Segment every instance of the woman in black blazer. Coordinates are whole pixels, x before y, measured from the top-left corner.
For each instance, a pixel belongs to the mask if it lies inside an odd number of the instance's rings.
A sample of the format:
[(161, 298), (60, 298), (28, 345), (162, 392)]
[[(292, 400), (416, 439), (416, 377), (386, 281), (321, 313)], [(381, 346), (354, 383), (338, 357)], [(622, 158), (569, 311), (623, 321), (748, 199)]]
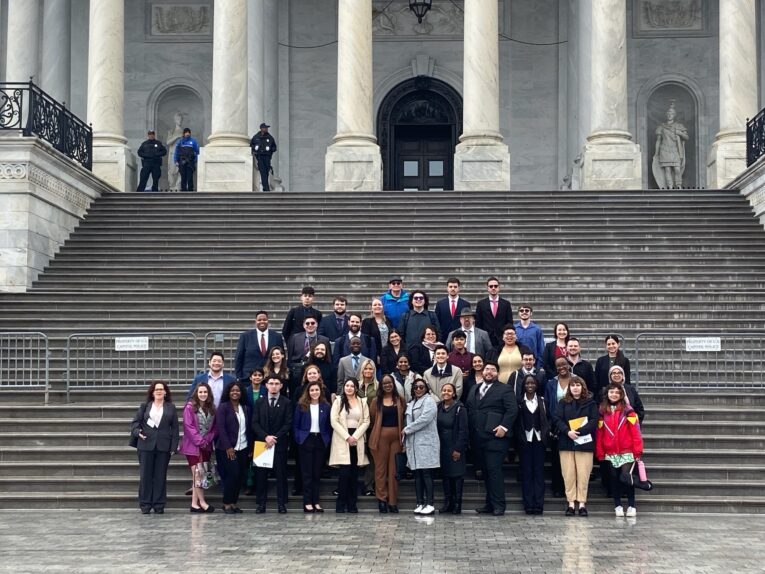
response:
[(382, 374), (391, 374), (397, 369), (398, 359), (402, 356), (407, 356), (406, 349), (402, 343), (402, 339), (399, 332), (395, 329), (391, 329), (388, 336), (388, 342), (381, 352), (381, 359), (380, 364)]
[(609, 334), (605, 339), (606, 349), (607, 353), (597, 359), (594, 372), (595, 376), (596, 388), (591, 390), (596, 401), (600, 399), (604, 390), (609, 385), (609, 371), (614, 366), (618, 366), (622, 368), (624, 375), (623, 383), (630, 384), (631, 380), (630, 366), (630, 362), (620, 349), (621, 343), (617, 334)]
[(378, 298), (372, 300), (371, 314), (362, 320), (361, 329), (362, 340), (365, 348), (374, 350), (372, 358), (378, 367), (381, 365), (381, 355), (384, 346), (387, 346), (388, 337), (392, 329), (392, 325), (390, 321), (384, 314), (382, 301)]
[(153, 381), (150, 385), (144, 402), (139, 408), (131, 424), (131, 445), (137, 447), (140, 473), (139, 492), (139, 505), (143, 514), (148, 514), (153, 507), (155, 514), (163, 514), (166, 502), (167, 471), (171, 455), (177, 450), (179, 442), (179, 427), (177, 410), (172, 401), (169, 386), (163, 381)]
[(224, 461), (225, 469), (223, 476), (223, 512), (228, 515), (243, 512), (237, 505), (240, 491), (247, 475), (248, 461), (252, 439), (250, 424), (252, 417), (252, 408), (247, 405), (243, 404), (243, 395), (246, 390), (243, 383), (233, 382), (224, 390), (216, 414), (216, 424), (218, 435), (217, 449), (222, 452), (216, 458)]

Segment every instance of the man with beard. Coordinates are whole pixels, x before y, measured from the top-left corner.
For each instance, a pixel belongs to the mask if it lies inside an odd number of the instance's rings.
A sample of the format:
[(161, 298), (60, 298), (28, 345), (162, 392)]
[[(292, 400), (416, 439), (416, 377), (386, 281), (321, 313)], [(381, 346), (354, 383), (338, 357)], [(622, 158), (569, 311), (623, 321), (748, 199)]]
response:
[(360, 351), (363, 356), (368, 357), (376, 356), (373, 350), (368, 348), (364, 341), (365, 338), (361, 336), (361, 329), (362, 317), (356, 313), (352, 313), (348, 315), (348, 330), (347, 334), (341, 336), (334, 341), (334, 345), (332, 353), (333, 357), (333, 363), (337, 366), (341, 358), (351, 354), (350, 341), (354, 338), (359, 338), (361, 341), (361, 347)]
[(347, 299), (342, 296), (336, 296), (333, 301), (333, 313), (322, 318), (319, 325), (318, 334), (327, 337), (331, 341), (335, 341), (340, 337), (348, 332), (348, 317), (346, 312), (347, 304)]

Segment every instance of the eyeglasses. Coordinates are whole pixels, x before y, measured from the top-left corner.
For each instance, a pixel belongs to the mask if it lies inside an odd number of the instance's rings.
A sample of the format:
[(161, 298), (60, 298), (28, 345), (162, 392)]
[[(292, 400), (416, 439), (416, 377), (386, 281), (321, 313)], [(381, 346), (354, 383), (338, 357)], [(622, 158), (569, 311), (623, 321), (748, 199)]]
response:
[(488, 285), (488, 288), (491, 289), (495, 289), (499, 288), (499, 285), (497, 284), (493, 285)]
[(519, 313), (531, 312), (531, 309), (527, 308), (520, 308), (519, 311)]
[(315, 325), (318, 324), (314, 321), (307, 321), (303, 324), (308, 325)]
[(401, 285), (402, 283), (402, 281), (390, 281), (389, 284), (396, 285)]
[(415, 296), (414, 295), (413, 300), (424, 300), (424, 297), (422, 296)]
[(425, 390), (426, 387), (423, 385), (415, 385), (413, 388), (416, 390)]

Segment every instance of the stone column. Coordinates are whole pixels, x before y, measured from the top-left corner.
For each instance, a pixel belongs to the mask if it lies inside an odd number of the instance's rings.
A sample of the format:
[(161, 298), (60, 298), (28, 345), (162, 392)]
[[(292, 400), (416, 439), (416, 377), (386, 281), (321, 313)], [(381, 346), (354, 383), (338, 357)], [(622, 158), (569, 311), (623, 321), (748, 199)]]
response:
[[(287, 149), (286, 141), (282, 142), (282, 134), (279, 130), (280, 98), (279, 61), (278, 43), (279, 35), (279, 0), (264, 0), (264, 17), (265, 21), (263, 42), (264, 68), (263, 66), (264, 114), (263, 119), (258, 121), (258, 127), (261, 120), (271, 125), (270, 132), (274, 135), (278, 146), (285, 144), (284, 149)], [(272, 166), (274, 174), (271, 178), (270, 184), (273, 191), (284, 191), (279, 174), (279, 159), (282, 153), (278, 151), (272, 158)]]
[(245, 132), (247, 128), (247, 73), (248, 69), (247, 50), (247, 0), (215, 0), (214, 6), (212, 104), (211, 135), (199, 158), (198, 186), (199, 191), (250, 191), (252, 187), (252, 158), (249, 146), (249, 139)]
[(251, 136), (258, 131), (258, 127), (264, 117), (264, 92), (263, 88), (264, 80), (264, 8), (262, 0), (248, 0), (247, 6), (248, 34), (247, 50), (248, 54), (248, 125), (247, 134)]
[[(640, 147), (633, 142), (628, 123), (627, 67), (626, 42), (626, 0), (590, 0), (582, 6), (582, 17), (591, 19), (590, 63), (588, 77), (582, 79), (588, 92), (589, 109), (589, 129), (581, 160), (581, 186), (585, 189), (640, 189), (642, 185)], [(585, 99), (579, 105), (586, 105)]]
[(32, 76), (38, 85), (40, 80), (38, 76), (40, 0), (8, 0), (7, 23), (7, 32), (6, 41), (7, 45), (6, 62), (6, 82), (28, 82)]
[(758, 111), (756, 21), (756, 0), (724, 0), (719, 3), (719, 129), (710, 153), (707, 169), (707, 188), (723, 188), (746, 169), (746, 118), (755, 116)]
[(93, 173), (121, 191), (132, 191), (135, 186), (135, 161), (126, 144), (124, 129), (124, 0), (90, 0), (89, 21), (88, 71), (87, 121), (93, 126)]
[(42, 62), (41, 87), (53, 97), (60, 102), (70, 103), (70, 84), (71, 68), (70, 64), (71, 22), (71, 0), (44, 0)]
[(454, 190), (510, 190), (510, 158), (508, 149), (499, 130), (499, 69), (498, 0), (466, 0), (464, 4), (464, 63), (463, 94), (464, 98), (463, 131), (455, 151), (454, 166)]
[(382, 162), (379, 147), (374, 133), (373, 118), (372, 24), (372, 0), (338, 0), (338, 49), (337, 116), (337, 132), (326, 153), (325, 164), (325, 190), (330, 191), (376, 191), (382, 189)]

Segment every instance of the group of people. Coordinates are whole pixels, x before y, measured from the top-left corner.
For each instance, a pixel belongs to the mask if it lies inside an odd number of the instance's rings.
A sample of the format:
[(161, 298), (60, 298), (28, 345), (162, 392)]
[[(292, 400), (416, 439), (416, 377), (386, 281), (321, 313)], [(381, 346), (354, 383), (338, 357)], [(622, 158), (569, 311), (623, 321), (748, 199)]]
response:
[[(498, 516), (506, 511), (503, 463), (518, 456), (525, 513), (542, 514), (545, 500), (544, 460), (551, 461), (553, 496), (566, 498), (565, 515), (587, 516), (588, 485), (595, 461), (599, 461), (601, 480), (614, 501), (616, 516), (636, 516), (634, 487), (625, 478), (642, 455), (641, 422), (645, 413), (638, 392), (630, 382), (630, 364), (615, 334), (605, 338), (606, 353), (593, 366), (581, 357), (581, 344), (564, 322), (555, 325), (555, 339), (546, 343), (542, 330), (532, 319), (532, 305), (518, 305), (519, 321), (514, 321), (511, 303), (499, 296), (500, 282), (495, 276), (486, 281), (488, 296), (473, 307), (459, 295), (460, 280), (449, 278), (446, 295), (431, 310), (425, 290), (404, 291), (401, 277), (391, 277), (388, 291), (372, 301), (367, 317), (347, 311), (347, 299), (335, 296), (332, 313), (325, 315), (313, 307), (315, 292), (309, 285), (301, 290), (301, 303), (288, 311), (281, 332), (271, 328), (267, 311), (257, 312), (254, 328), (239, 335), (233, 375), (224, 371), (223, 353), (211, 352), (208, 372), (197, 375), (188, 392), (183, 413), (184, 437), (178, 452), (186, 455), (192, 476), (190, 512), (213, 512), (205, 497), (202, 476), (214, 462), (223, 484), (223, 512), (237, 514), (240, 491), (256, 495), (256, 514), (266, 511), (269, 472), (275, 474), (277, 512), (287, 512), (287, 458), (294, 456), (296, 472), (292, 494), (302, 493), (304, 513), (324, 512), (319, 486), (327, 465), (339, 470), (335, 504), (337, 513), (356, 513), (359, 492), (376, 496), (380, 513), (398, 513), (398, 481), (409, 472), (415, 478), (416, 514), (435, 514), (434, 478), (441, 477), (444, 501), (439, 513), (462, 513), (463, 483), (470, 462), (485, 485), (485, 502), (476, 512)], [(140, 505), (143, 512), (162, 512), (166, 498), (164, 482), (169, 454), (177, 450), (179, 429), (166, 383), (154, 381), (132, 424), (132, 439), (137, 440), (141, 470)], [(273, 449), (272, 464), (265, 468), (255, 460), (262, 451)]]

